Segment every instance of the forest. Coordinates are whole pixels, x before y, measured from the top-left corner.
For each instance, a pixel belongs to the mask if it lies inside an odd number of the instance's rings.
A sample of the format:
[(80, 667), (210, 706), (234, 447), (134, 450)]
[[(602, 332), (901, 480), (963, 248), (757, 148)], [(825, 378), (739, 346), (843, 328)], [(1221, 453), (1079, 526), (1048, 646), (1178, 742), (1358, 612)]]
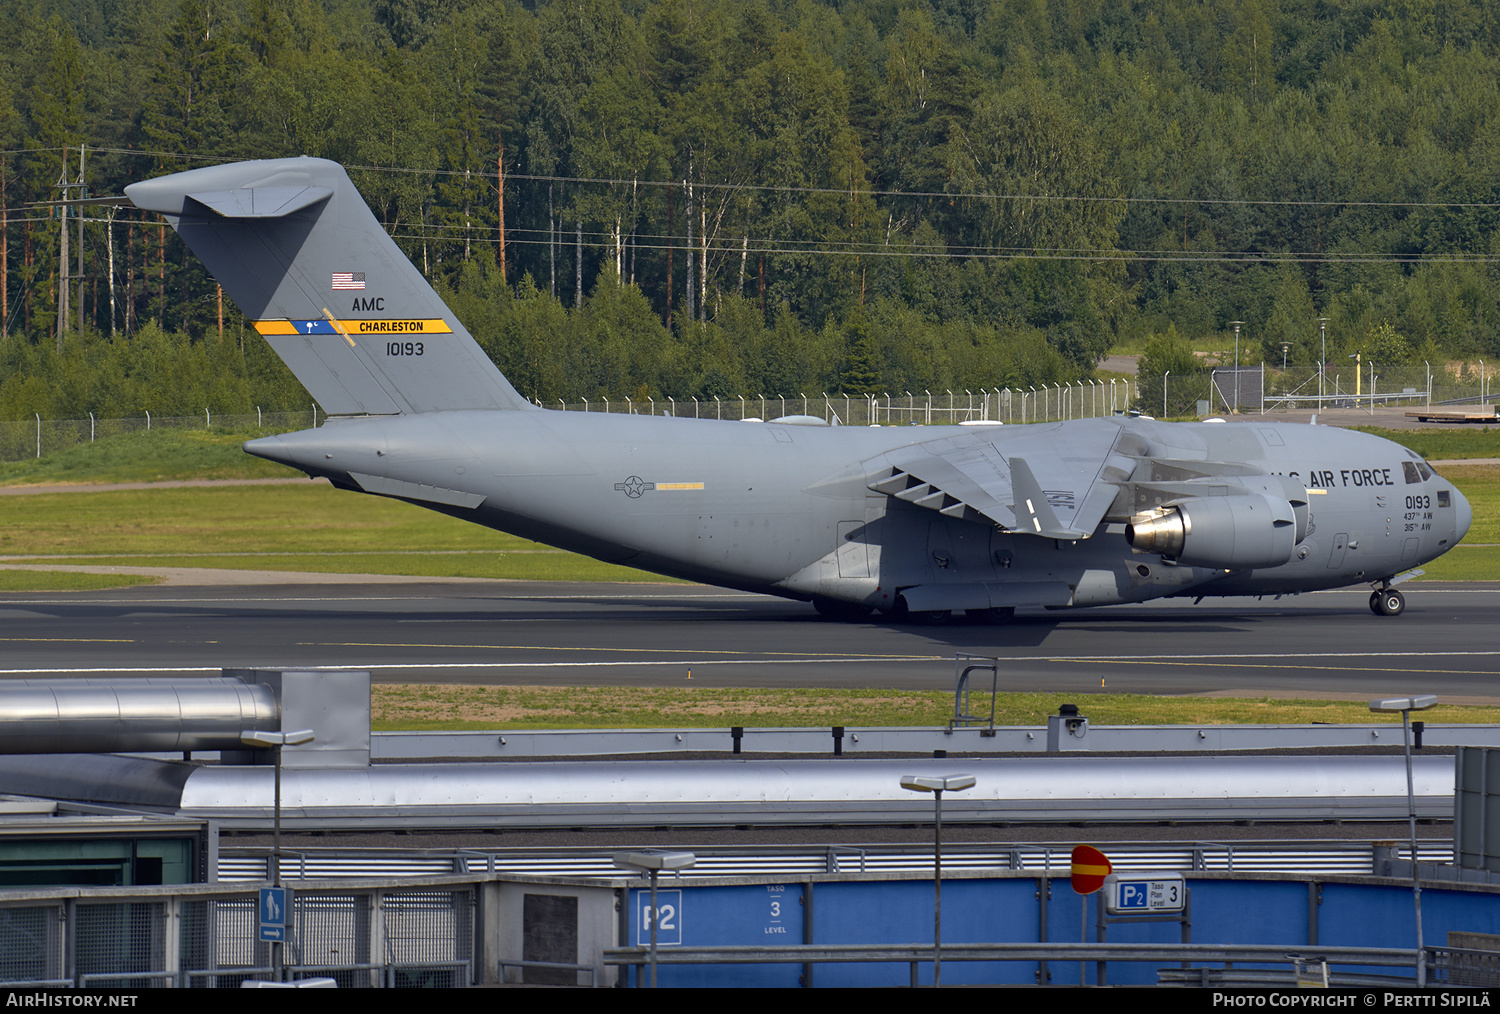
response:
[(0, 0), (0, 419), (306, 408), (305, 394), (161, 220), (134, 210), (56, 201), (117, 195), (128, 182), (224, 160), (312, 155), (344, 162), (378, 218), (522, 393), (537, 400), (891, 392), (1034, 385), (1090, 378), (1110, 348), (1147, 349), (1143, 374), (1242, 323), (1246, 360), (1309, 367), (1327, 352), (1393, 363), (1500, 357), (1500, 6), (1475, 0), (735, 0)]

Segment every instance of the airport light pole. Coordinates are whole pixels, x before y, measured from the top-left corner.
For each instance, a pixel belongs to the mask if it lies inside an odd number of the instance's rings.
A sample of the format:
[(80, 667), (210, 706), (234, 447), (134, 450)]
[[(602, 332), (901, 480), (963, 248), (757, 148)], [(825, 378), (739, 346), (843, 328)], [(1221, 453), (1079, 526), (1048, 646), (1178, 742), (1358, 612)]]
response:
[(693, 853), (656, 850), (643, 850), (632, 852), (616, 853), (611, 859), (617, 867), (648, 873), (650, 881), (650, 911), (649, 915), (650, 935), (649, 953), (650, 987), (654, 989), (657, 985), (658, 920), (659, 911), (657, 901), (658, 877), (662, 870), (679, 870), (692, 867), (697, 859)]
[(1240, 321), (1231, 321), (1230, 323), (1234, 330), (1235, 342), (1235, 361), (1234, 365), (1235, 373), (1234, 397), (1235, 401), (1233, 411), (1237, 415), (1240, 410), (1239, 365), (1239, 345), (1241, 329), (1244, 322)]
[(934, 956), (934, 988), (940, 987), (941, 983), (941, 825), (941, 804), (943, 791), (959, 791), (973, 787), (977, 781), (973, 775), (960, 774), (945, 776), (907, 775), (901, 778), (901, 786), (907, 790), (933, 792), (935, 799), (935, 861)]
[[(283, 747), (287, 745), (297, 746), (314, 741), (314, 731), (306, 729), (289, 732), (275, 732), (252, 730), (243, 731), (240, 737), (241, 743), (252, 748), (274, 750), (274, 760), (273, 847), (270, 872), (273, 888), (281, 888), (281, 815), (282, 755)], [(271, 945), (274, 980), (280, 982), (282, 978), (281, 941), (273, 941)]]
[(1421, 909), (1421, 893), (1418, 866), (1410, 712), (1430, 709), (1438, 703), (1437, 695), (1415, 695), (1409, 697), (1378, 699), (1369, 701), (1369, 711), (1376, 713), (1401, 713), (1404, 735), (1412, 883), (1415, 909), (1417, 946), (1416, 980), (1418, 988), (1426, 988), (1426, 967)]
[(1325, 370), (1327, 358), (1326, 351), (1326, 325), (1329, 318), (1323, 317), (1317, 319), (1320, 326), (1321, 348), (1321, 353), (1319, 365), (1319, 412), (1322, 408), (1325, 391)]

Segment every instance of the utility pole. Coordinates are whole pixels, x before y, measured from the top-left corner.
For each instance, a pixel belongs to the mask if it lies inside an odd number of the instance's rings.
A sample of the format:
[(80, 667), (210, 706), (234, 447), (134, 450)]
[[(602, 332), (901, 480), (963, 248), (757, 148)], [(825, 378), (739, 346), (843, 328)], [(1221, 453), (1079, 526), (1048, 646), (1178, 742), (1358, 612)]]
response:
[(110, 306), (110, 332), (112, 337), (116, 332), (116, 312), (115, 273), (113, 235), (113, 225), (116, 209), (112, 207), (107, 211), (106, 230), (108, 257), (108, 290)]
[[(68, 301), (69, 297), (69, 239), (66, 202), (57, 206), (60, 220), (59, 282), (57, 307), (56, 346), (58, 353), (62, 351), (69, 315)], [(65, 146), (63, 157), (63, 167), (56, 189), (60, 190), (64, 202), (68, 197), (67, 151)]]
[[(84, 328), (85, 313), (84, 240), (83, 234), (84, 226), (84, 206), (79, 204), (77, 217), (78, 221), (77, 280), (78, 291), (77, 300), (78, 327), (81, 334)], [(84, 200), (88, 195), (85, 180), (85, 160), (86, 144), (81, 144), (79, 152), (78, 200)]]
[(497, 125), (497, 140), (498, 144), (497, 163), (498, 182), (497, 191), (498, 233), (498, 266), (503, 281), (507, 280), (505, 211), (504, 204), (504, 184), (505, 180), (504, 165), (503, 125)]
[(687, 248), (686, 309), (686, 317), (690, 322), (696, 319), (695, 301), (696, 287), (694, 276), (695, 260), (695, 251), (693, 235), (693, 217), (694, 213), (693, 196), (691, 181), (692, 163), (690, 158), (688, 177), (683, 180), (686, 203)]
[(78, 189), (77, 199), (81, 201), (87, 196), (85, 180), (86, 145), (81, 144), (79, 150), (79, 175), (76, 183), (69, 179), (66, 146), (63, 151), (62, 170), (57, 188), (61, 193), (58, 209), (60, 225), (58, 303), (56, 346), (61, 353), (64, 338), (70, 325), (71, 309), (71, 283), (76, 277), (77, 287), (76, 301), (79, 330), (84, 326), (84, 296), (85, 288), (84, 265), (83, 210), (80, 204), (77, 213), (77, 262), (76, 275), (70, 275), (70, 227), (68, 211), (73, 189)]
[(8, 277), (8, 160), (0, 160), (0, 338), (8, 337), (10, 318), (10, 311)]

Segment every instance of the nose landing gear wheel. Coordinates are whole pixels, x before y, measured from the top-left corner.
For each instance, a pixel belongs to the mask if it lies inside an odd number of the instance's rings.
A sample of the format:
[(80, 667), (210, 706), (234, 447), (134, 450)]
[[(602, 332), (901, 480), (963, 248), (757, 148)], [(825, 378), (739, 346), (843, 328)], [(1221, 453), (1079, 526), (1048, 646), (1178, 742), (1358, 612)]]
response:
[(1403, 595), (1400, 591), (1393, 589), (1373, 592), (1370, 599), (1370, 610), (1377, 615), (1388, 616), (1398, 616), (1404, 611), (1406, 603)]

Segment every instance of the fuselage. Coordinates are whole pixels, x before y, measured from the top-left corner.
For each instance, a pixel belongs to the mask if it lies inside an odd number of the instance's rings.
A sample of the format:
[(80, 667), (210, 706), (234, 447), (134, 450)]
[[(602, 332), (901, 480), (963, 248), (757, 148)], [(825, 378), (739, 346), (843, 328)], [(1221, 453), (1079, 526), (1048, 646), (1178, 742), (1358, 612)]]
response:
[[(1295, 592), (1386, 580), (1446, 552), (1466, 534), (1472, 514), (1461, 493), (1400, 445), (1367, 434), (1321, 426), (1252, 423), (1188, 424), (1119, 417), (1016, 427), (852, 427), (702, 420), (529, 409), (443, 412), (336, 420), (318, 429), (251, 441), (245, 449), (352, 488), (402, 499), (547, 544), (666, 575), (793, 597), (892, 609), (905, 595), (916, 609), (975, 609), (1022, 605), (1081, 606), (1144, 600), (1174, 594), (1232, 595)], [(1046, 538), (968, 517), (951, 517), (872, 489), (883, 456), (948, 437), (1005, 452), (1022, 433), (1033, 446), (1040, 435), (1060, 449), (1076, 439), (1109, 439), (1117, 430), (1129, 435), (1138, 471), (1201, 462), (1205, 471), (1280, 477), (1288, 488), (1305, 489), (1306, 518), (1289, 558), (1275, 565), (1240, 568), (1186, 565), (1167, 555), (1133, 549), (1126, 535), (1132, 509), (1121, 497), (1090, 536), (1074, 539)], [(1211, 478), (1199, 480), (1204, 497), (1222, 495)]]
[(658, 573), (814, 601), (823, 611), (848, 616), (872, 608), (936, 619), (960, 609), (1003, 620), (1019, 606), (1067, 607), (1136, 601), (1177, 594), (1264, 594), (1370, 582), (1374, 611), (1396, 616), (1403, 601), (1394, 579), (1457, 544), (1471, 521), (1467, 502), (1412, 452), (1373, 436), (1331, 428), (1245, 422), (1178, 425), (1121, 416), (1014, 427), (831, 427), (794, 419), (734, 422), (540, 410), (520, 395), (385, 230), (341, 166), (323, 159), (291, 158), (218, 165), (140, 181), (125, 189), (131, 204), (161, 214), (195, 252), (332, 421), (315, 430), (250, 441), (246, 450), (329, 478), (340, 487), (400, 499), (552, 545)]

